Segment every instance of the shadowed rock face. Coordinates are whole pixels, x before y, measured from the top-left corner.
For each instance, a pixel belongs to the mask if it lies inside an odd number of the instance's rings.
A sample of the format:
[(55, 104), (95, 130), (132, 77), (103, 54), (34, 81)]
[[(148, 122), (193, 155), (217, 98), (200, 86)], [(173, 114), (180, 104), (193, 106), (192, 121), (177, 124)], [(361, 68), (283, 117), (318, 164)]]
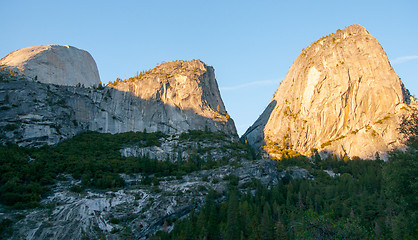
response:
[[(2, 135), (0, 142), (14, 142), (22, 146), (38, 146), (46, 144), (53, 144), (87, 130), (109, 133), (118, 133), (132, 131), (162, 132), (166, 134), (177, 134), (191, 130), (198, 130), (221, 131), (236, 137), (237, 135), (234, 123), (225, 110), (214, 75), (214, 69), (199, 61), (166, 63), (144, 74), (142, 79), (133, 79), (115, 84), (103, 89), (63, 86), (35, 82), (19, 76), (15, 77), (7, 76), (7, 71), (0, 72), (4, 81), (0, 81), (0, 131)], [(170, 68), (180, 63), (184, 68)]]
[(260, 116), (253, 125), (249, 128), (247, 130), (243, 136), (243, 138), (247, 140), (253, 148), (257, 149), (263, 146), (265, 142), (264, 141), (265, 136), (264, 134), (264, 130), (265, 126), (267, 123), (272, 112), (275, 108), (277, 103), (275, 100), (272, 100)]
[[(272, 143), (281, 146), (287, 145), (300, 152), (309, 155), (313, 147), (322, 152), (332, 152), (342, 156), (347, 155), (351, 157), (356, 156), (363, 158), (373, 158), (377, 152), (383, 153), (395, 147), (401, 146), (400, 135), (398, 130), (400, 117), (406, 113), (411, 106), (415, 104), (404, 87), (401, 81), (391, 66), (385, 53), (376, 39), (368, 33), (366, 29), (359, 25), (353, 25), (322, 38), (305, 49), (295, 61), (274, 96), (275, 107), (268, 116), (263, 114), (257, 122), (266, 122), (265, 127), (251, 128), (243, 135), (254, 147), (261, 147), (254, 140), (264, 135), (264, 143)], [(274, 158), (274, 153), (266, 149)]]
[(71, 46), (49, 45), (38, 45), (17, 50), (9, 54), (0, 60), (0, 65), (20, 72), (29, 78), (39, 82), (70, 86), (82, 85), (86, 87), (97, 86), (100, 82), (98, 70), (95, 62), (91, 55), (86, 51)]

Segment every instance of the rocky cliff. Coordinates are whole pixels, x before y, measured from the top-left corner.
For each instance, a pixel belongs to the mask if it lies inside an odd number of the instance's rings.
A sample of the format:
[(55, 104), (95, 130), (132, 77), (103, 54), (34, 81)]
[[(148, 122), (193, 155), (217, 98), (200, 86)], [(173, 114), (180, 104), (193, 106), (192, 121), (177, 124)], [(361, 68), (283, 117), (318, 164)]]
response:
[(202, 61), (166, 63), (156, 68), (129, 80), (115, 83), (103, 88), (89, 88), (40, 83), (11, 71), (3, 69), (0, 73), (0, 121), (1, 143), (14, 142), (22, 146), (38, 146), (46, 144), (53, 144), (87, 130), (111, 133), (118, 133), (132, 131), (146, 131), (151, 132), (160, 131), (167, 134), (176, 134), (192, 130), (222, 131), (233, 136), (237, 136), (234, 122), (229, 117), (222, 102), (215, 78), (213, 68), (205, 65)]
[[(164, 222), (169, 222), (168, 227), (169, 231), (173, 229), (175, 220), (183, 218), (200, 207), (204, 202), (209, 190), (214, 190), (220, 193), (227, 191), (229, 182), (226, 178), (231, 175), (239, 176), (239, 187), (248, 186), (255, 179), (260, 180), (261, 185), (270, 186), (275, 185), (287, 175), (294, 179), (305, 178), (311, 179), (313, 177), (306, 169), (295, 167), (279, 172), (275, 163), (268, 160), (250, 161), (241, 159), (240, 167), (227, 165), (214, 169), (195, 172), (178, 179), (167, 177), (161, 181), (158, 185), (151, 188), (138, 185), (142, 178), (139, 174), (129, 175), (122, 175), (130, 187), (116, 191), (105, 191), (89, 190), (80, 194), (72, 192), (70, 188), (80, 183), (69, 175), (61, 176), (61, 179), (52, 190), (50, 196), (43, 200), (42, 204), (49, 207), (22, 211), (10, 211), (0, 216), (0, 218), (19, 219), (13, 227), (12, 239), (94, 239), (98, 236), (108, 239), (151, 239), (152, 235), (159, 230), (163, 230)], [(0, 212), (5, 212), (1, 205)], [(117, 217), (118, 222), (111, 221)], [(219, 201), (226, 200), (222, 196)]]
[(37, 46), (27, 47), (12, 52), (0, 60), (0, 66), (15, 70), (29, 78), (39, 82), (46, 83), (71, 86), (82, 85), (86, 87), (97, 86), (100, 82), (98, 70), (95, 62), (91, 55), (86, 51), (71, 46), (49, 45), (41, 45)]
[[(236, 135), (235, 125), (226, 110), (219, 91), (215, 76), (213, 67), (208, 66), (198, 59), (191, 61), (179, 61), (164, 63), (151, 70), (124, 81), (109, 84), (110, 87), (116, 90), (123, 95), (128, 94), (144, 101), (151, 102), (160, 107), (142, 108), (142, 114), (148, 114), (149, 120), (146, 122), (154, 122), (154, 125), (149, 127), (153, 131), (161, 131), (169, 133), (175, 133), (182, 132), (189, 129), (207, 129), (211, 131), (224, 131), (231, 134)], [(126, 121), (134, 122), (136, 116), (132, 115), (130, 119), (126, 119)], [(136, 126), (141, 130), (141, 125)]]
[(398, 129), (401, 117), (412, 107), (416, 107), (416, 102), (412, 99), (393, 69), (390, 64), (384, 51), (376, 39), (363, 27), (359, 25), (353, 25), (330, 35), (326, 36), (307, 47), (294, 62), (275, 94), (270, 104), (254, 125), (249, 128), (243, 137), (256, 148), (266, 145), (264, 148), (271, 156), (279, 158), (283, 150), (290, 148), (304, 154), (310, 154), (314, 148), (323, 153), (332, 153), (342, 156), (369, 158), (374, 158), (376, 152), (383, 154), (393, 148), (402, 146)]

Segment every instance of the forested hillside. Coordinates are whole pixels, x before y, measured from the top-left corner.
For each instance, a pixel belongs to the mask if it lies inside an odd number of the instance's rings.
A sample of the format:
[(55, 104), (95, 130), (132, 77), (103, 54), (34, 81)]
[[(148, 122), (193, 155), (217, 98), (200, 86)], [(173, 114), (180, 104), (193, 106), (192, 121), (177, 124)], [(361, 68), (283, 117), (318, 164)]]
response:
[[(318, 153), (311, 159), (301, 155), (296, 157), (286, 157), (277, 162), (277, 171), (286, 174), (278, 179), (277, 184), (267, 185), (256, 179), (243, 183), (243, 176), (227, 174), (222, 181), (230, 181), (225, 192), (201, 186), (197, 187), (202, 194), (207, 194), (204, 205), (191, 211), (186, 218), (179, 218), (176, 214), (162, 218), (160, 230), (152, 238), (157, 239), (417, 239), (417, 215), (418, 203), (417, 196), (418, 154), (417, 113), (404, 120), (401, 131), (406, 137), (408, 149), (391, 151), (388, 163), (381, 160), (343, 159), (331, 157), (322, 160)], [(120, 148), (133, 145), (144, 147), (160, 146), (169, 136), (159, 133), (142, 133), (102, 134), (94, 132), (87, 132), (54, 146), (46, 146), (39, 148), (23, 148), (11, 144), (0, 147), (1, 175), (0, 200), (7, 210), (50, 207), (39, 202), (50, 194), (50, 189), (68, 173), (80, 183), (71, 186), (71, 191), (75, 193), (90, 194), (91, 191), (146, 188), (165, 194), (165, 187), (157, 187), (160, 181), (167, 181), (167, 175), (180, 179), (187, 174), (196, 171), (215, 169), (223, 165), (240, 166), (238, 159), (252, 159), (248, 145), (228, 141), (226, 134), (201, 131), (191, 131), (177, 137), (179, 142), (189, 141), (197, 143), (197, 148), (189, 148), (188, 160), (182, 160), (180, 151), (177, 158), (158, 161), (147, 156), (129, 157), (121, 156)], [(20, 221), (24, 215), (19, 214), (12, 218), (2, 218), (0, 228), (3, 236), (11, 236), (14, 224)], [(202, 154), (213, 152), (213, 147), (203, 147), (208, 140), (214, 147), (218, 141), (224, 141), (221, 150), (229, 155), (213, 161), (211, 154), (202, 159)], [(143, 175), (140, 185), (134, 188), (127, 186), (120, 174), (137, 174)], [(125, 230), (120, 233), (117, 229), (110, 234), (129, 239), (134, 238), (133, 230)], [(308, 171), (311, 177), (294, 178), (295, 166)], [(216, 185), (219, 179), (211, 179), (199, 172), (202, 182), (209, 181)], [(110, 224), (119, 224), (119, 220), (110, 216)]]
[(404, 120), (401, 131), (408, 136), (408, 149), (404, 151), (398, 150), (390, 152), (389, 161), (356, 159), (345, 161), (334, 158), (321, 159), (317, 154), (313, 161), (303, 156), (283, 159), (276, 164), (278, 168), (286, 169), (287, 167), (297, 165), (307, 169), (315, 176), (315, 180), (303, 179), (292, 180), (289, 176), (284, 178), (275, 186), (268, 188), (255, 181), (249, 186), (237, 187), (237, 182), (231, 181), (226, 201), (219, 201), (220, 196), (214, 192), (208, 195), (206, 203), (200, 211), (192, 212), (189, 217), (178, 222), (173, 230), (169, 233), (163, 230), (157, 233), (155, 239), (417, 239), (418, 205), (418, 186), (416, 177), (418, 173), (418, 137), (417, 125), (418, 116), (415, 112), (411, 118)]
[[(129, 157), (121, 156), (120, 149), (124, 146), (134, 145), (141, 147), (160, 146), (162, 140), (169, 137), (161, 132), (153, 133), (131, 132), (116, 134), (105, 134), (94, 132), (87, 132), (53, 146), (44, 146), (40, 148), (25, 148), (12, 144), (0, 147), (0, 203), (19, 209), (38, 206), (42, 196), (48, 192), (49, 188), (61, 174), (70, 174), (76, 179), (81, 180), (81, 185), (73, 188), (76, 192), (88, 187), (102, 189), (121, 188), (126, 184), (119, 174), (127, 174), (140, 173), (144, 176), (142, 184), (148, 185), (165, 176), (181, 176), (191, 172), (203, 169), (212, 169), (229, 163), (230, 157), (217, 160), (213, 160), (211, 156), (207, 159), (201, 159), (199, 155), (210, 150), (201, 148), (189, 149), (190, 153), (187, 161), (181, 158), (169, 159), (158, 161), (147, 156)], [(189, 141), (202, 141), (207, 140), (215, 142), (224, 141), (228, 144), (222, 147), (225, 151), (230, 148), (240, 150), (245, 157), (252, 158), (248, 146), (235, 142), (228, 142), (225, 134), (195, 130), (178, 136), (180, 142)], [(182, 151), (177, 151), (180, 156)]]

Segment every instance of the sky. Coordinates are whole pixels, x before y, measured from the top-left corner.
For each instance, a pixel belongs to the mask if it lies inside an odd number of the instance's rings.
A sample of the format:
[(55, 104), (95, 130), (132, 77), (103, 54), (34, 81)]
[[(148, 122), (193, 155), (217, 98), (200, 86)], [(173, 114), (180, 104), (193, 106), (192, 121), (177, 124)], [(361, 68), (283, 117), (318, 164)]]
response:
[(418, 94), (418, 0), (378, 1), (371, 0), (331, 1), (326, 0), (290, 1), (245, 1), (220, 1), (216, 0), (206, 1), (194, 0), (158, 1), (105, 1), (84, 0), (62, 1), (1, 0), (0, 58), (15, 50), (26, 47), (44, 44), (70, 45), (88, 51), (95, 60), (103, 83), (134, 76), (138, 72), (150, 69), (164, 61), (200, 59), (215, 68), (215, 75), (227, 110), (235, 122), (239, 135), (243, 134), (256, 120), (271, 100), (274, 93), (290, 67), (302, 50), (320, 38), (352, 24), (359, 24), (365, 27), (380, 43), (386, 52), (395, 71), (412, 94)]

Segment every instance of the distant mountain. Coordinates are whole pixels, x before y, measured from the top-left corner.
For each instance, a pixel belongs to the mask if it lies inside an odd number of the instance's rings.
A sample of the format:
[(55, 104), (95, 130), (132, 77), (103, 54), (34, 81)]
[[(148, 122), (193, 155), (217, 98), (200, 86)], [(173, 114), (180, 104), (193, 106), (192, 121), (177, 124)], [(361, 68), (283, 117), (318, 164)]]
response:
[(297, 152), (309, 155), (316, 150), (323, 154), (335, 154), (341, 156), (368, 158), (375, 158), (376, 152), (384, 156), (388, 150), (402, 146), (398, 128), (402, 117), (412, 108), (416, 108), (416, 101), (412, 98), (391, 66), (384, 51), (376, 39), (363, 27), (359, 25), (353, 25), (322, 38), (306, 48), (295, 61), (265, 111), (243, 136), (253, 147), (258, 149), (262, 146), (270, 156), (280, 158), (286, 149), (292, 149)]
[[(91, 56), (86, 52), (69, 46), (70, 51), (64, 46), (51, 45), (27, 48), (13, 52), (1, 60), (3, 64), (0, 73), (0, 130), (2, 143), (13, 142), (23, 146), (38, 146), (46, 144), (55, 144), (62, 140), (88, 130), (106, 133), (119, 133), (133, 131), (162, 132), (166, 134), (178, 134), (192, 130), (221, 131), (236, 137), (237, 135), (234, 123), (227, 113), (219, 92), (214, 73), (214, 69), (199, 60), (165, 63), (151, 70), (125, 81), (118, 81), (106, 87), (99, 86), (100, 82), (94, 60), (80, 56)], [(11, 59), (17, 55), (22, 64), (15, 64)], [(40, 48), (47, 49), (35, 54)], [(22, 68), (13, 68), (12, 66), (26, 66)], [(44, 76), (57, 76), (50, 79)], [(94, 68), (87, 67), (94, 63)], [(30, 55), (25, 57), (23, 53)]]
[(29, 78), (39, 82), (70, 86), (82, 85), (86, 87), (98, 86), (100, 80), (97, 66), (93, 58), (88, 52), (71, 46), (49, 45), (41, 45), (37, 46), (27, 47), (12, 52), (0, 60), (0, 66), (2, 65), (6, 67), (17, 71)]

